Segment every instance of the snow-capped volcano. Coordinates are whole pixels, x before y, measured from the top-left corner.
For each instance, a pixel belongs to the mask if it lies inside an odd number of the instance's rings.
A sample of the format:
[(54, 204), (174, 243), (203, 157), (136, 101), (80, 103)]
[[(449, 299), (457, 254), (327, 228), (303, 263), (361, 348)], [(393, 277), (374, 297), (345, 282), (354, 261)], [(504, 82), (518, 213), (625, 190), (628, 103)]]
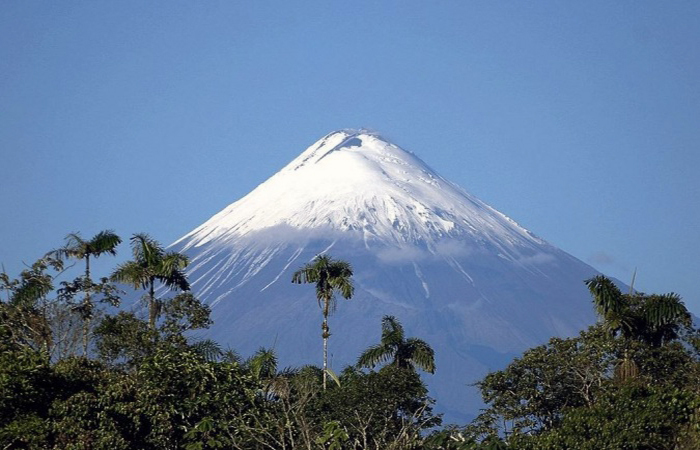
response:
[(385, 140), (377, 134), (362, 131), (344, 130), (329, 134), (310, 147), (278, 173), (241, 200), (232, 204), (184, 238), (198, 246), (213, 239), (232, 239), (278, 225), (286, 225), (301, 229), (314, 230), (322, 228), (360, 234), (369, 248), (372, 241), (400, 244), (424, 243), (430, 246), (445, 237), (469, 237), (481, 241), (542, 245), (542, 241), (533, 237), (504, 216), (438, 175), (414, 155)]
[(571, 335), (595, 320), (583, 280), (597, 273), (594, 269), (530, 233), (505, 216), (434, 172), (422, 160), (376, 134), (363, 130), (341, 130), (325, 136), (245, 197), (235, 202), (170, 246), (191, 258), (188, 274), (195, 294), (212, 307), (213, 326), (209, 336), (248, 355), (260, 346), (275, 346), (282, 362), (291, 365), (320, 364), (320, 316), (313, 287), (290, 284), (292, 273), (322, 252), (353, 264), (356, 293), (351, 301), (340, 304), (337, 313), (330, 318), (332, 365), (337, 371), (354, 362), (362, 350), (379, 340), (381, 316), (388, 314), (398, 317), (409, 334), (427, 340), (436, 350), (437, 374), (425, 378), (448, 420), (465, 420), (480, 407), (474, 388), (467, 387), (491, 369), (501, 368), (513, 355), (554, 335)]

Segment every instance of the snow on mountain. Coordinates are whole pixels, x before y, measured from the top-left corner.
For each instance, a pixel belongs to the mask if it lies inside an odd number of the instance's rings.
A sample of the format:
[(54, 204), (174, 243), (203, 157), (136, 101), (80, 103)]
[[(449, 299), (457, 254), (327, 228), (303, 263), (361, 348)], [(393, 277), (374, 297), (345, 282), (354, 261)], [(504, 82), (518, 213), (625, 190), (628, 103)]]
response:
[(516, 244), (531, 242), (537, 245), (542, 243), (504, 216), (435, 173), (415, 156), (384, 140), (376, 134), (347, 130), (329, 134), (304, 152), (278, 173), (241, 200), (231, 205), (185, 237), (195, 245), (201, 245), (213, 239), (228, 240), (277, 225), (286, 225), (301, 229), (315, 229), (326, 227), (339, 231), (360, 233), (369, 248), (373, 241), (413, 244), (419, 242), (434, 244), (441, 238), (467, 236), (482, 241)]
[(391, 313), (403, 323), (408, 334), (427, 340), (437, 352), (437, 374), (424, 377), (447, 420), (466, 422), (481, 407), (475, 388), (468, 386), (489, 371), (500, 368), (521, 351), (557, 335), (572, 335), (595, 320), (583, 280), (597, 273), (594, 269), (537, 237), (497, 211), (437, 174), (415, 155), (366, 130), (340, 130), (322, 138), (267, 181), (174, 243), (171, 248), (185, 253), (192, 259), (188, 273), (194, 292), (211, 307), (214, 324), (208, 336), (247, 355), (261, 346), (275, 346), (284, 365), (320, 364), (321, 348), (320, 328), (321, 316), (312, 286), (291, 285), (292, 273), (322, 252), (351, 263), (355, 271), (356, 294), (351, 301), (341, 303), (330, 320), (332, 367), (338, 371), (354, 361), (364, 348), (379, 341), (381, 316)]

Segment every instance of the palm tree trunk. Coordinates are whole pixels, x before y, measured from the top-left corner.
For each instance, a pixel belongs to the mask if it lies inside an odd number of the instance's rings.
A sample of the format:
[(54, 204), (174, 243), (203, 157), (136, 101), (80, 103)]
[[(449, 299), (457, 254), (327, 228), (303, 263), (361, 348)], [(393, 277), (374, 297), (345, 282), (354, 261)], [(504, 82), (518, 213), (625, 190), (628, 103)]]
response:
[(329, 334), (328, 332), (327, 317), (328, 316), (324, 315), (324, 319), (322, 327), (323, 333), (322, 335), (323, 339), (323, 390), (326, 391), (327, 381), (327, 366), (328, 344), (328, 338)]
[(328, 319), (330, 304), (330, 298), (326, 298), (328, 299), (324, 299), (324, 307), (323, 314), (324, 318), (322, 327), (323, 347), (323, 389), (325, 392), (327, 385), (327, 372), (328, 364), (327, 366), (328, 354), (328, 339), (330, 335), (329, 330), (328, 323)]
[[(90, 287), (87, 287), (85, 291), (85, 296), (83, 304), (83, 354), (87, 359), (88, 355), (89, 332), (90, 324), (90, 317), (91, 311), (89, 310), (90, 300), (90, 293), (89, 291)], [(90, 282), (90, 268), (89, 253), (85, 257), (86, 263), (85, 282), (88, 283)]]
[(152, 278), (150, 282), (149, 295), (149, 326), (151, 330), (155, 329), (157, 315), (155, 298), (154, 287), (154, 281)]

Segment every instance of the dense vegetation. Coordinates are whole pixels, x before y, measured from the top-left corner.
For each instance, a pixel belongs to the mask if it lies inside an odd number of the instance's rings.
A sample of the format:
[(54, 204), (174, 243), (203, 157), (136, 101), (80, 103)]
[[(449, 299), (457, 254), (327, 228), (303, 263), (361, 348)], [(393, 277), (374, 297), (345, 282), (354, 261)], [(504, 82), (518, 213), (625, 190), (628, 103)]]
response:
[[(397, 317), (383, 318), (381, 341), (358, 356), (358, 363), (336, 374), (324, 367), (329, 334), (328, 318), (335, 306), (335, 294), (352, 298), (352, 268), (345, 262), (323, 257), (295, 272), (293, 282), (316, 284), (316, 297), (323, 313), (324, 368), (315, 366), (279, 370), (274, 349), (263, 348), (246, 358), (211, 341), (195, 341), (187, 331), (210, 327), (209, 309), (190, 293), (185, 271), (187, 257), (166, 251), (145, 233), (131, 237), (133, 260), (117, 267), (110, 278), (91, 279), (90, 259), (115, 253), (121, 238), (107, 230), (86, 241), (78, 234), (69, 235), (64, 247), (50, 252), (15, 278), (0, 273), (0, 448), (109, 449), (223, 448), (254, 449), (700, 449), (700, 337), (678, 296), (623, 293), (603, 276), (587, 281), (600, 322), (572, 339), (553, 338), (546, 344), (529, 350), (503, 370), (489, 374), (477, 384), (488, 407), (472, 424), (442, 427), (440, 417), (433, 413), (431, 398), (417, 371), (435, 372), (433, 348), (419, 338), (407, 337)], [(122, 295), (115, 282), (124, 282), (144, 291), (145, 315), (116, 309)], [(173, 292), (171, 296), (155, 296), (160, 283)], [(70, 259), (85, 263), (72, 270)], [(75, 279), (68, 279), (71, 270), (81, 271)]]

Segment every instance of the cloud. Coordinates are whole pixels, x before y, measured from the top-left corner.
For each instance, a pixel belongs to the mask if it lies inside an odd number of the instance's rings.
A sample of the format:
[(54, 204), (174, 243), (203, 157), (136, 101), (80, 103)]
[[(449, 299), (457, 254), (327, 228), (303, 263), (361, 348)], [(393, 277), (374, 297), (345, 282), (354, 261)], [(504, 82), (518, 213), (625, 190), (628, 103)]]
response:
[(424, 246), (409, 245), (385, 247), (377, 251), (376, 255), (381, 262), (391, 264), (415, 262), (427, 260), (436, 260), (447, 257), (464, 257), (474, 252), (467, 243), (463, 241), (448, 239), (443, 239), (435, 244), (431, 249)]
[(592, 264), (599, 265), (612, 265), (616, 263), (615, 259), (611, 255), (604, 251), (598, 251), (590, 255), (587, 260)]
[(347, 236), (343, 232), (327, 227), (317, 227), (312, 229), (295, 227), (287, 224), (281, 224), (257, 230), (253, 233), (239, 237), (241, 243), (250, 241), (254, 244), (260, 244), (264, 245), (273, 244), (299, 244), (303, 245), (313, 240), (323, 239), (326, 240), (338, 240)]
[(407, 262), (422, 260), (430, 257), (431, 255), (428, 251), (412, 246), (404, 246), (402, 247), (388, 247), (378, 250), (376, 254), (378, 259), (384, 263), (390, 264), (403, 263), (409, 263)]
[(456, 240), (445, 239), (437, 243), (435, 247), (435, 254), (439, 256), (459, 257), (466, 256), (473, 253), (473, 249), (465, 242)]
[(543, 264), (555, 261), (556, 257), (549, 253), (538, 253), (531, 256), (527, 256), (519, 258), (518, 262), (524, 263), (535, 264)]

